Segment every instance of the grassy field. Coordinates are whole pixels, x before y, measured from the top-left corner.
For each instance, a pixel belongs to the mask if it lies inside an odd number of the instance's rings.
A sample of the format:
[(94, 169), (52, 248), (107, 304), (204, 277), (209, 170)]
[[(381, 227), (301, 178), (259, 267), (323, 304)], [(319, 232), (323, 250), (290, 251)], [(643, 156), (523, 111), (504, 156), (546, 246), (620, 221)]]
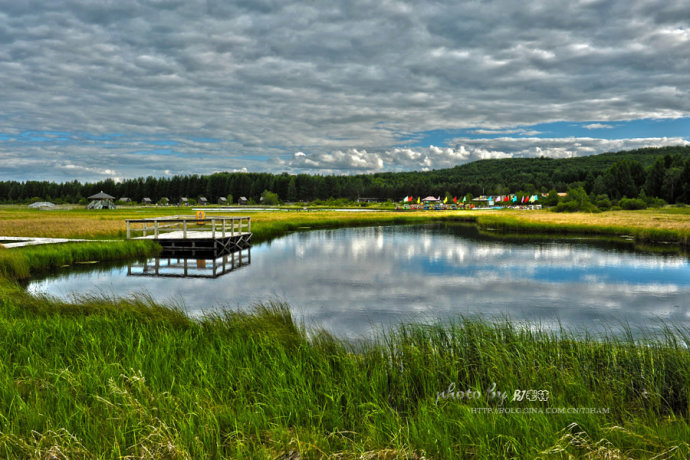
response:
[[(605, 235), (622, 234), (630, 235), (644, 241), (667, 241), (686, 246), (690, 245), (690, 207), (632, 211), (612, 211), (594, 214), (588, 213), (554, 213), (546, 211), (437, 211), (403, 212), (385, 211), (364, 213), (323, 211), (258, 212), (238, 210), (222, 214), (252, 216), (253, 231), (258, 240), (305, 227), (319, 228), (333, 226), (399, 223), (449, 219), (477, 222), (480, 226), (534, 232), (584, 233)], [(21, 236), (83, 238), (122, 238), (125, 234), (124, 219), (177, 215), (193, 215), (191, 208), (168, 207), (164, 208), (120, 208), (116, 210), (92, 211), (83, 209), (50, 211), (30, 210), (25, 207), (0, 207), (0, 236)]]
[[(156, 253), (155, 244), (122, 241), (0, 250), (0, 458), (453, 458), (690, 458), (690, 331), (670, 328), (663, 334), (635, 341), (631, 335), (606, 338), (543, 332), (535, 327), (485, 323), (458, 318), (457, 323), (440, 326), (409, 325), (382, 332), (375, 341), (353, 344), (296, 325), (285, 304), (257, 306), (252, 313), (229, 312), (196, 320), (143, 296), (127, 299), (83, 298), (71, 303), (28, 295), (14, 280), (31, 272), (81, 261), (139, 257)], [(431, 219), (470, 220), (483, 228), (522, 232), (570, 232), (609, 235), (629, 234), (643, 241), (667, 241), (687, 245), (690, 221), (687, 209), (669, 208), (665, 210), (562, 215), (545, 212), (364, 213), (304, 212), (251, 212), (255, 242), (305, 228), (421, 222)], [(30, 211), (18, 208), (0, 208), (0, 236), (32, 236), (122, 238), (125, 218), (184, 213), (179, 209), (121, 209), (114, 211)]]
[[(196, 321), (144, 298), (116, 301), (91, 297), (74, 306), (31, 297), (4, 285), (0, 327), (0, 458), (337, 458), (687, 458), (689, 454), (690, 336), (672, 334), (640, 344), (628, 339), (592, 339), (516, 328), (510, 324), (487, 324), (463, 320), (441, 327), (405, 326), (381, 336), (376, 341), (355, 346), (315, 331), (308, 335), (292, 319), (286, 305), (258, 306), (253, 313), (228, 313)], [(517, 390), (541, 390), (541, 394), (526, 393), (521, 401), (514, 397)]]

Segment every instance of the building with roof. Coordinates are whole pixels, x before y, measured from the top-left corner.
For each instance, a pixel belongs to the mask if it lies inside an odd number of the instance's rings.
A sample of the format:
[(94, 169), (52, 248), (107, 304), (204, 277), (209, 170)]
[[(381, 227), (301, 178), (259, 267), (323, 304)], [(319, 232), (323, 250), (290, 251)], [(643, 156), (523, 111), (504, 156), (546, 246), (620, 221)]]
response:
[(116, 209), (114, 202), (115, 197), (101, 191), (98, 193), (88, 197), (89, 203), (87, 206), (87, 209)]

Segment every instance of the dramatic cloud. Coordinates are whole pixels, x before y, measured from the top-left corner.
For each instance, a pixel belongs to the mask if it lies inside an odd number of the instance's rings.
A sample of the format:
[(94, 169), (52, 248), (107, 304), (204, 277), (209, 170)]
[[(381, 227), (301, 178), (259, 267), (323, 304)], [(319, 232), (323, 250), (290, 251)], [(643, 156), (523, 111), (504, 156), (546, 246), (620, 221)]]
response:
[[(172, 173), (202, 173), (225, 169), (276, 170), (290, 166), (319, 171), (322, 163), (339, 172), (388, 169), (387, 153), (434, 130), (474, 129), (477, 133), (535, 137), (536, 130), (514, 131), (515, 127), (565, 120), (590, 123), (592, 129), (625, 120), (685, 117), (690, 113), (690, 60), (690, 10), (684, 1), (639, 0), (562, 2), (557, 0), (469, 2), (346, 1), (330, 3), (188, 0), (93, 2), (84, 0), (24, 1), (2, 2), (0, 14), (0, 179), (19, 177), (92, 178)], [(424, 163), (427, 156), (399, 152), (391, 155), (412, 169), (437, 166)], [(295, 152), (305, 152), (304, 158), (293, 157)]]
[(453, 147), (397, 148), (380, 152), (352, 149), (325, 154), (308, 154), (297, 152), (290, 161), (281, 163), (292, 169), (301, 170), (318, 170), (325, 173), (362, 172), (425, 170), (447, 168), (476, 160), (527, 157), (539, 157), (566, 158), (654, 146), (681, 145), (690, 145), (690, 141), (680, 138), (617, 139), (613, 140), (590, 138), (519, 138), (504, 137), (488, 139), (452, 139)]

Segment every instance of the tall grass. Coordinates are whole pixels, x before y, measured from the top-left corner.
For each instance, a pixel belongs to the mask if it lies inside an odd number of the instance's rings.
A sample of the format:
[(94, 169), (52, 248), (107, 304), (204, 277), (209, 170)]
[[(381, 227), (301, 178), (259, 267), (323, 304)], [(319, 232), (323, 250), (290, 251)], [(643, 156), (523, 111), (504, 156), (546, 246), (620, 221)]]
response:
[[(90, 260), (109, 260), (150, 255), (158, 248), (150, 242), (84, 243), (0, 251), (0, 281), (0, 458), (319, 458), (327, 455), (342, 458), (551, 458), (555, 457), (624, 458), (689, 458), (690, 330), (668, 328), (664, 334), (633, 340), (633, 334), (596, 338), (565, 331), (550, 333), (535, 327), (461, 319), (450, 324), (432, 326), (408, 325), (383, 332), (373, 341), (354, 344), (296, 325), (286, 304), (257, 305), (252, 313), (228, 311), (196, 320), (141, 295), (126, 299), (85, 297), (71, 303), (29, 295), (12, 281), (39, 270)], [(334, 226), (429, 221), (429, 214), (340, 215), (327, 213), (298, 213), (290, 216), (267, 216), (253, 226), (256, 242), (305, 227), (322, 228)], [(548, 226), (550, 222), (527, 221), (517, 214), (448, 213), (433, 218), (475, 220), (484, 228), (506, 222), (505, 229)], [(549, 401), (512, 401), (515, 390), (548, 390)], [(601, 413), (547, 413), (554, 408), (593, 408)], [(490, 394), (490, 387), (508, 395), (501, 406)], [(460, 398), (457, 391), (480, 391), (478, 399)], [(580, 230), (579, 222), (558, 222), (554, 224)], [(529, 410), (533, 413), (500, 413), (497, 409)], [(453, 398), (446, 391), (454, 384)], [(680, 232), (686, 232), (681, 216)]]
[[(252, 313), (227, 311), (196, 321), (141, 297), (120, 300), (92, 297), (71, 305), (18, 293), (3, 297), (0, 318), (0, 457), (64, 457), (235, 458), (316, 458), (329, 455), (345, 458), (474, 458), (573, 456), (624, 458), (690, 456), (688, 414), (690, 364), (688, 331), (674, 331), (639, 343), (625, 337), (594, 338), (544, 332), (503, 323), (491, 324), (461, 319), (449, 325), (400, 327), (357, 346), (296, 325), (286, 304), (258, 305)], [(478, 413), (475, 408), (527, 408), (588, 407), (609, 409), (603, 414), (536, 414)], [(549, 390), (548, 402), (509, 401), (516, 389)], [(458, 390), (480, 390), (479, 400), (436, 398), (453, 383)], [(510, 395), (501, 407), (486, 391), (493, 386)]]
[(79, 262), (125, 260), (155, 255), (159, 253), (161, 248), (152, 241), (136, 240), (128, 241), (88, 242), (42, 245), (0, 250), (0, 277), (15, 279), (27, 278), (33, 273), (49, 270)]

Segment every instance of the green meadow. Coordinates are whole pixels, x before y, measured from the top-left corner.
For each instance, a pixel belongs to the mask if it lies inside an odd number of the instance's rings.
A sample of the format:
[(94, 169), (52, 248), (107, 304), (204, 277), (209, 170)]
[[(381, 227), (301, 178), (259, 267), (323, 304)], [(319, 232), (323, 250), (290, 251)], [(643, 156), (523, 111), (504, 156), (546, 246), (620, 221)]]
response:
[[(294, 322), (288, 305), (273, 302), (253, 306), (250, 312), (228, 311), (194, 320), (176, 308), (141, 295), (129, 298), (83, 297), (67, 302), (28, 294), (18, 282), (33, 273), (83, 262), (139, 258), (153, 255), (160, 249), (150, 242), (98, 241), (23, 249), (0, 249), (0, 458), (393, 458), (690, 458), (690, 331), (668, 324), (664, 333), (591, 336), (581, 331), (546, 332), (535, 325), (458, 319), (447, 325), (402, 324), (367, 341), (348, 342)], [(688, 213), (659, 210), (597, 215), (591, 219), (551, 216), (546, 213), (439, 213), (252, 213), (255, 243), (292, 231), (348, 225), (400, 224), (442, 219), (473, 221), (483, 228), (515, 232), (555, 230), (601, 235), (628, 234), (642, 243), (666, 241), (679, 248), (688, 243)], [(21, 236), (22, 227), (52, 229), (51, 235), (122, 239), (124, 210), (114, 214), (59, 211), (55, 214), (0, 209), (0, 236)]]

